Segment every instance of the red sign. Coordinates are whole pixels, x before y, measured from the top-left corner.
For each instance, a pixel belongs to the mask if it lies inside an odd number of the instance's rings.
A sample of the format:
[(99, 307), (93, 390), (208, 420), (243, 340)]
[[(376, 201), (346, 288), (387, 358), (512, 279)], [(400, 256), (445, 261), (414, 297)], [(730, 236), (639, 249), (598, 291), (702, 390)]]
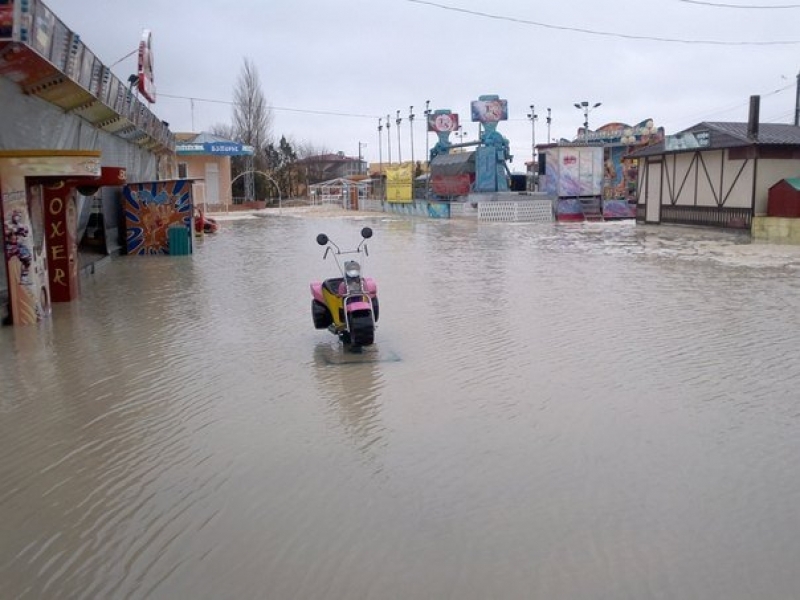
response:
[(446, 112), (441, 113), (437, 112), (428, 116), (428, 125), (427, 130), (431, 132), (442, 133), (446, 133), (458, 130), (459, 126), (459, 115), (454, 113)]
[(440, 196), (456, 196), (469, 194), (472, 180), (469, 174), (464, 173), (455, 175), (433, 175), (431, 178), (431, 185), (434, 193)]
[(151, 103), (155, 103), (156, 99), (156, 91), (153, 74), (152, 36), (150, 30), (144, 30), (142, 40), (139, 45), (138, 62), (138, 82), (137, 86), (140, 93)]

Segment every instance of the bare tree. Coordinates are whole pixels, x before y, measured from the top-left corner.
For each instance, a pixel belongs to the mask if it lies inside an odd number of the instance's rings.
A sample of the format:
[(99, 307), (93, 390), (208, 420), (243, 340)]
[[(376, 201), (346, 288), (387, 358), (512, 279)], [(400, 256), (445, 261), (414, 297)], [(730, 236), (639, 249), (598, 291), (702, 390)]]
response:
[(260, 78), (253, 62), (249, 59), (245, 58), (234, 92), (234, 103), (233, 126), (240, 141), (256, 148), (257, 152), (264, 147), (268, 140), (272, 122), (272, 113), (268, 106), (261, 87)]
[(213, 135), (229, 140), (236, 140), (236, 133), (231, 125), (218, 123), (212, 126), (209, 130)]
[[(234, 92), (233, 129), (236, 135), (237, 140), (254, 148), (255, 155), (251, 161), (245, 161), (242, 171), (248, 172), (265, 169), (265, 161), (264, 150), (268, 142), (272, 120), (272, 113), (268, 106), (262, 90), (259, 76), (256, 68), (252, 60), (245, 58)], [(244, 195), (247, 200), (253, 200), (255, 195), (254, 180), (251, 172), (244, 177)]]

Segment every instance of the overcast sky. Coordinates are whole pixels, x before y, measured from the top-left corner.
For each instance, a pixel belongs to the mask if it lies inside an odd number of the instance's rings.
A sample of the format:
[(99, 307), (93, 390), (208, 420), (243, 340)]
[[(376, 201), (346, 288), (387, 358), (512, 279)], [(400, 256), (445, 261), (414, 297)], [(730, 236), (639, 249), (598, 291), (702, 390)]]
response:
[[(245, 0), (214, 3), (206, 0), (46, 0), (46, 4), (109, 66), (137, 48), (143, 29), (152, 30), (157, 102), (150, 108), (176, 132), (200, 131), (231, 122), (233, 92), (245, 58), (253, 60), (273, 115), (272, 135), (277, 141), (283, 134), (294, 143), (310, 143), (319, 149), (358, 157), (359, 149), (367, 160), (411, 158), (410, 105), (414, 105), (414, 159), (421, 160), (427, 150), (423, 114), (427, 99), (431, 109), (448, 109), (460, 115), (468, 139), (476, 138), (478, 125), (469, 121), (470, 102), (487, 93), (508, 100), (509, 119), (497, 128), (511, 142), (512, 170), (521, 170), (530, 158), (534, 132), (527, 116), (533, 103), (537, 116), (535, 142), (548, 140), (547, 108), (551, 108), (550, 138), (574, 138), (585, 117), (574, 102), (603, 103), (589, 114), (590, 130), (610, 122), (637, 123), (648, 118), (671, 134), (703, 121), (747, 121), (749, 96), (761, 95), (761, 122), (793, 123), (797, 75), (800, 69), (800, 4), (795, 0), (637, 0), (563, 0), (548, 2), (533, 0)], [(111, 69), (124, 82), (136, 69), (135, 54)], [(392, 116), (391, 143), (383, 129), (379, 151), (378, 117)], [(402, 119), (399, 142), (395, 122), (397, 109)]]

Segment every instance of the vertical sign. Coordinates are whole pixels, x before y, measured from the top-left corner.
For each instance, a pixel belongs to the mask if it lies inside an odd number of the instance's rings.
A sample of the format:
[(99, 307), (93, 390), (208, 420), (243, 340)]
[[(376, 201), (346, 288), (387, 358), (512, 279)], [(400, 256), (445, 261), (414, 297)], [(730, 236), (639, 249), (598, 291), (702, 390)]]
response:
[(138, 91), (150, 102), (155, 104), (156, 98), (156, 90), (154, 82), (153, 71), (152, 36), (150, 30), (144, 30), (141, 42), (139, 46), (138, 65)]

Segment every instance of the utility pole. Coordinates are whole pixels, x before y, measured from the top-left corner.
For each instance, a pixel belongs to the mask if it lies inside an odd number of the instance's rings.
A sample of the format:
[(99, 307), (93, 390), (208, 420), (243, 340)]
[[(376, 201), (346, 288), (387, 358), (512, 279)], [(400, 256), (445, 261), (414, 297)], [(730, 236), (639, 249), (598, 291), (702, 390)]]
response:
[(425, 117), (426, 147), (425, 161), (429, 163), (429, 123), (431, 111), (429, 107), (430, 105), (430, 100), (426, 100), (425, 105), (425, 109), (424, 113)]
[(364, 173), (364, 169), (362, 168), (363, 158), (362, 151), (362, 147), (366, 147), (368, 145), (366, 142), (362, 142), (358, 141), (358, 174), (360, 175)]
[(530, 119), (532, 128), (532, 163), (535, 162), (535, 123), (539, 116), (535, 112), (535, 108), (533, 104), (530, 107), (530, 113), (526, 116)]
[(429, 126), (431, 110), (430, 109), (430, 100), (426, 100), (424, 113), (425, 117), (426, 149), (425, 157), (426, 169), (426, 185), (425, 196), (428, 200), (430, 185), (430, 177), (429, 132)]
[(414, 155), (414, 146), (413, 127), (413, 123), (415, 116), (413, 112), (413, 105), (411, 105), (409, 109), (409, 117), (408, 115), (410, 133), (411, 151), (412, 175), (413, 178), (414, 168), (415, 170), (414, 163), (415, 158)]
[(551, 130), (550, 130), (552, 118), (551, 120), (551, 108), (547, 108), (547, 116), (546, 120), (547, 128), (547, 143), (549, 144), (551, 141)]
[(387, 139), (388, 161), (390, 167), (392, 163), (391, 154), (391, 148), (390, 129), (391, 123), (389, 114), (387, 114), (386, 119)]
[(381, 186), (380, 199), (383, 200), (385, 196), (384, 191), (385, 187), (383, 182), (384, 182), (383, 168), (382, 161), (382, 119), (378, 117), (378, 131), (379, 141), (378, 145), (379, 151), (379, 178), (381, 182)]
[(800, 73), (799, 71), (797, 76), (796, 99), (794, 123), (795, 126), (800, 126)]
[(400, 116), (400, 110), (398, 109), (396, 113), (397, 136), (398, 142), (398, 160), (399, 164), (402, 164), (401, 151), (400, 125), (402, 120)]

